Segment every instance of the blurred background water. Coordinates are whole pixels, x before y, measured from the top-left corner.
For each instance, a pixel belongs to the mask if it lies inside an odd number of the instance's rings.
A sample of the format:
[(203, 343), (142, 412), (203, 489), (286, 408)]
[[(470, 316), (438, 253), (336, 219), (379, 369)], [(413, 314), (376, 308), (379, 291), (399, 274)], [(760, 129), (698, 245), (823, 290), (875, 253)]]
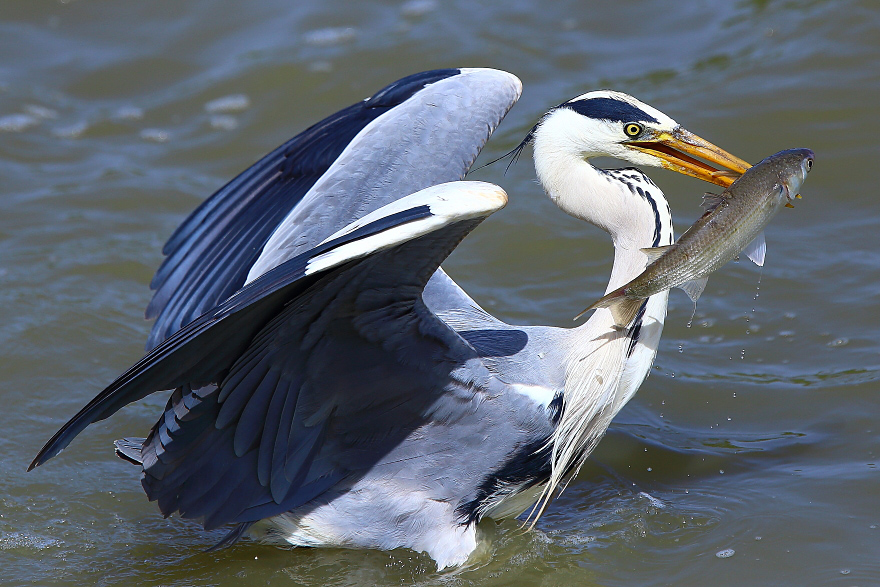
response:
[[(880, 369), (877, 138), (880, 97), (880, 7), (872, 0), (818, 0), (555, 2), (393, 1), (159, 0), (148, 2), (3, 0), (0, 10), (0, 393), (3, 406), (0, 455), (0, 579), (2, 585), (880, 585), (880, 399), (877, 394)], [(137, 470), (113, 456), (112, 439), (146, 433), (166, 400), (159, 393), (90, 428), (60, 457), (30, 474), (24, 469), (46, 439), (102, 387), (140, 356), (149, 324), (141, 319), (164, 239), (199, 202), (256, 159), (305, 127), (404, 75), (429, 68), (484, 65), (512, 71), (524, 82), (524, 95), (488, 144), (480, 161), (489, 161), (515, 146), (545, 109), (586, 91), (606, 87), (633, 93), (709, 140), (752, 162), (786, 147), (811, 147), (818, 158), (796, 209), (782, 212), (767, 230), (768, 254), (763, 271), (747, 263), (731, 264), (712, 277), (689, 328), (692, 304), (676, 291), (654, 372), (619, 416), (584, 471), (530, 533), (513, 521), (492, 527), (491, 555), (471, 568), (438, 576), (428, 557), (408, 551), (286, 550), (245, 541), (228, 550), (204, 553), (223, 533), (204, 533), (196, 523), (162, 518), (141, 492)], [(503, 185), (512, 203), (480, 227), (444, 266), (483, 306), (510, 322), (570, 325), (571, 317), (602, 292), (611, 265), (607, 235), (560, 213), (542, 194), (527, 156), (505, 174), (501, 163), (471, 175)], [(697, 217), (704, 183), (654, 169), (681, 231)]]

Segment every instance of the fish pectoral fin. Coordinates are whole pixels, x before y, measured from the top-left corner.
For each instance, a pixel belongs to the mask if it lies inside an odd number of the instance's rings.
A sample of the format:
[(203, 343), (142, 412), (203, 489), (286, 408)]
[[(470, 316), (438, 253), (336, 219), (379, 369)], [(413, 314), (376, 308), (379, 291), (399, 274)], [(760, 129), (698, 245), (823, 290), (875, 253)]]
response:
[(620, 328), (624, 328), (632, 324), (635, 319), (644, 300), (642, 299), (631, 299), (623, 297), (618, 299), (614, 304), (609, 306), (616, 327)]
[(752, 242), (743, 249), (742, 253), (758, 266), (762, 267), (765, 259), (766, 247), (764, 232), (762, 231)]
[(643, 248), (639, 249), (648, 257), (648, 261), (650, 264), (666, 253), (672, 250), (677, 247), (677, 244), (672, 244), (656, 247)]
[(702, 277), (686, 282), (678, 287), (684, 290), (693, 302), (696, 303), (704, 290), (708, 281), (708, 277)]
[(713, 210), (719, 206), (725, 200), (727, 196), (721, 194), (717, 194), (709, 192), (704, 192), (703, 199), (701, 205), (705, 212), (709, 212)]
[(785, 207), (790, 208), (794, 208), (794, 206), (790, 203), (792, 202), (787, 202), (785, 205)]

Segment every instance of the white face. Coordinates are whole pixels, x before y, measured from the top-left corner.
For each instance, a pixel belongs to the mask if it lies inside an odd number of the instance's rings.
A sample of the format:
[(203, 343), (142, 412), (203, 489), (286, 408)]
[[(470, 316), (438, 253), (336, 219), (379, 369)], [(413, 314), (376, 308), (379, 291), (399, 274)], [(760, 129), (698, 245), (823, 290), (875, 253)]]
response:
[(601, 98), (619, 101), (629, 105), (636, 109), (640, 110), (657, 121), (650, 123), (654, 126), (668, 130), (670, 130), (679, 125), (674, 120), (662, 112), (626, 93), (609, 90), (599, 90), (586, 93), (572, 99), (568, 103)]
[(662, 166), (659, 158), (626, 146), (629, 141), (647, 140), (663, 133), (671, 133), (680, 126), (667, 115), (627, 94), (608, 90), (601, 90), (587, 93), (572, 99), (546, 116), (537, 130), (545, 141), (555, 142), (557, 148), (576, 152), (581, 157), (610, 156), (628, 161), (638, 165)]

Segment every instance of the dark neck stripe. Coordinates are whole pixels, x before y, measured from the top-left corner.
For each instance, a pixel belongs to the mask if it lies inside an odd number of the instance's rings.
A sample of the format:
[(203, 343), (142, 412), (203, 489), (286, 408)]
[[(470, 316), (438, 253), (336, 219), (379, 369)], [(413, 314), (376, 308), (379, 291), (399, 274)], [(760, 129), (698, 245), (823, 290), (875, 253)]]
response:
[(658, 247), (660, 241), (662, 226), (659, 212), (656, 201), (650, 193), (645, 191), (641, 187), (637, 187), (637, 190), (640, 195), (650, 203), (654, 216), (655, 223), (653, 240), (652, 243), (652, 247)]
[[(658, 247), (660, 242), (662, 225), (660, 216), (656, 201), (650, 193), (645, 191), (641, 187), (637, 187), (637, 193), (650, 203), (654, 216), (655, 223), (652, 247)], [(628, 332), (630, 341), (626, 356), (629, 358), (633, 353), (639, 339), (643, 318), (646, 310), (647, 298), (640, 307), (635, 320)]]

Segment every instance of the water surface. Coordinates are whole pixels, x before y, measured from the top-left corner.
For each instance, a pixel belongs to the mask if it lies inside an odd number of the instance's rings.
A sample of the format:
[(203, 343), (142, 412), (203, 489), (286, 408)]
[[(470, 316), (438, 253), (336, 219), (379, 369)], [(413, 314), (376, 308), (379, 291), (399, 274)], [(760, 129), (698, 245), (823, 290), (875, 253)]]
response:
[[(636, 2), (343, 2), (198, 0), (139, 2), (6, 0), (0, 10), (0, 388), (5, 410), (0, 445), (0, 584), (13, 585), (863, 585), (880, 584), (880, 397), (880, 333), (876, 122), (880, 113), (880, 10), (870, 1)], [(190, 210), (243, 168), (313, 122), (411, 72), (448, 66), (486, 66), (509, 70), (522, 78), (525, 93), (483, 152), (485, 162), (515, 146), (545, 109), (591, 89), (608, 87), (633, 93), (716, 144), (752, 162), (786, 147), (810, 147), (818, 157), (795, 210), (784, 210), (767, 229), (767, 265), (731, 264), (712, 277), (689, 328), (692, 305), (683, 293), (675, 292), (655, 369), (582, 472), (531, 533), (511, 521), (492, 528), (491, 553), (472, 568), (438, 576), (428, 558), (408, 551), (286, 550), (245, 541), (228, 550), (204, 553), (223, 532), (206, 533), (195, 523), (162, 517), (141, 491), (137, 471), (113, 456), (112, 439), (146, 433), (164, 404), (162, 393), (145, 399), (83, 433), (64, 454), (29, 475), (23, 470), (46, 439), (99, 390), (140, 356), (149, 324), (141, 319), (163, 242)], [(542, 194), (527, 156), (505, 175), (499, 164), (472, 175), (505, 186), (512, 202), (465, 241), (445, 267), (482, 305), (507, 321), (569, 326), (572, 317), (602, 292), (611, 263), (607, 235), (559, 212)], [(650, 173), (667, 194), (679, 228), (695, 220), (705, 184), (656, 169)]]

